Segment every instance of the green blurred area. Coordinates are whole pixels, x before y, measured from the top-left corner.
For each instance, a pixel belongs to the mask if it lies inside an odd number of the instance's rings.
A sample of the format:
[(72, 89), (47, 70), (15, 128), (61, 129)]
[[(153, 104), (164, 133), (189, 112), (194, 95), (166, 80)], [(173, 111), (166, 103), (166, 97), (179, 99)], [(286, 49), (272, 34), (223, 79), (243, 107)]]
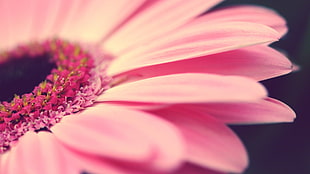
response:
[(265, 81), (262, 83), (267, 87), (270, 96), (282, 100), (294, 109), (297, 114), (297, 118), (294, 123), (282, 124), (274, 124), (242, 126), (232, 126), (244, 143), (249, 153), (250, 159), (250, 165), (245, 174), (310, 174), (310, 96), (310, 7), (310, 0), (297, 0), (293, 1), (273, 0), (227, 0), (219, 6), (237, 5), (240, 4), (253, 4), (265, 6), (274, 9), (286, 19), (288, 24), (289, 30), (288, 34), (278, 42), (271, 46), (285, 51), (292, 62), (299, 66), (300, 70), (291, 74)]

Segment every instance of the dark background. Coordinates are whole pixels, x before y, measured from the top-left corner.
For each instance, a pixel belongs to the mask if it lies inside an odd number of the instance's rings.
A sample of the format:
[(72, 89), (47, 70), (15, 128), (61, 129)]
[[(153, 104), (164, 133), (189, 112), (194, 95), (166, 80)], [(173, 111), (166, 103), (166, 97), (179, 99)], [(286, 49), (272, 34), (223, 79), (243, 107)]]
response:
[(250, 158), (250, 165), (244, 174), (310, 174), (310, 90), (310, 0), (227, 0), (219, 6), (243, 4), (253, 4), (262, 5), (274, 9), (284, 17), (287, 21), (289, 29), (288, 34), (277, 43), (272, 44), (273, 47), (285, 50), (291, 61), (300, 66), (301, 70), (288, 75), (267, 80), (262, 82), (267, 88), (270, 96), (282, 100), (295, 110), (297, 117), (294, 123), (280, 124), (251, 125), (247, 126), (232, 126), (244, 143), (247, 148)]

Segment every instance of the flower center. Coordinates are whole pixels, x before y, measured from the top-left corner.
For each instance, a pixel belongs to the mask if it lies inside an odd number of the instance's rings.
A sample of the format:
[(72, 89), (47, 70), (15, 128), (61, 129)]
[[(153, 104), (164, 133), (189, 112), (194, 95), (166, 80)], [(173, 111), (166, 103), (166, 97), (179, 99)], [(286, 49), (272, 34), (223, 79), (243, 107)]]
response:
[[(46, 76), (50, 73), (52, 69), (56, 67), (55, 63), (51, 61), (51, 60), (48, 54), (39, 55), (34, 58), (31, 56), (26, 54), (22, 55), (17, 55), (15, 58), (13, 54), (9, 60), (0, 64), (0, 84), (1, 88), (0, 101), (8, 101), (8, 102), (12, 100), (15, 94), (20, 95), (32, 92), (33, 88), (41, 82), (45, 80)], [(5, 57), (0, 57), (0, 60), (4, 58)]]
[(24, 46), (20, 46), (10, 51), (6, 52), (0, 53), (0, 86), (1, 90), (0, 103), (0, 153), (9, 149), (12, 142), (17, 141), (26, 131), (38, 131), (45, 130), (49, 131), (50, 127), (59, 122), (62, 117), (79, 111), (88, 106), (92, 105), (94, 100), (99, 93), (101, 88), (104, 84), (103, 76), (98, 73), (98, 68), (94, 66), (94, 60), (90, 54), (83, 50), (81, 46), (57, 39), (47, 41), (40, 43), (32, 43)]

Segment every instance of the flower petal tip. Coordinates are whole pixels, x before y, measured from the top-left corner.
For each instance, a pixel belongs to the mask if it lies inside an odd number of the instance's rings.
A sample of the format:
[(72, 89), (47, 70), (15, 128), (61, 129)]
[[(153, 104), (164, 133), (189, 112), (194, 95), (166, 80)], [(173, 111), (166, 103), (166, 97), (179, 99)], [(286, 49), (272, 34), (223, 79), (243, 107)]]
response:
[(273, 103), (275, 107), (274, 110), (276, 112), (277, 112), (279, 117), (275, 121), (274, 123), (281, 123), (279, 122), (285, 123), (294, 122), (294, 121), (296, 118), (296, 114), (294, 110), (291, 107), (284, 103), (278, 100), (272, 98), (268, 98), (265, 100), (271, 103), (269, 104)]
[(291, 70), (292, 72), (296, 72), (301, 70), (301, 67), (298, 65), (293, 63), (291, 66)]

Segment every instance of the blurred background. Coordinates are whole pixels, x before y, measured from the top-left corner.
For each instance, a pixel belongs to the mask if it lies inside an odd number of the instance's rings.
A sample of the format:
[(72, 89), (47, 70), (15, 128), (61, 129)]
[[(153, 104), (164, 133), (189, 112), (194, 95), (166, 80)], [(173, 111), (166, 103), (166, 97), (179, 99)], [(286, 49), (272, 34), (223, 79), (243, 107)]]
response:
[(249, 126), (232, 126), (244, 143), (247, 148), (250, 158), (250, 165), (245, 174), (310, 174), (310, 0), (296, 0), (292, 1), (286, 0), (227, 0), (219, 6), (243, 4), (253, 4), (265, 6), (274, 9), (279, 13), (287, 20), (289, 31), (287, 35), (278, 42), (271, 45), (274, 47), (285, 51), (292, 62), (300, 66), (301, 70), (288, 75), (283, 76), (268, 80), (262, 82), (267, 88), (271, 97), (279, 99), (283, 101), (293, 108), (297, 114), (297, 118), (294, 123), (280, 124), (251, 125)]

